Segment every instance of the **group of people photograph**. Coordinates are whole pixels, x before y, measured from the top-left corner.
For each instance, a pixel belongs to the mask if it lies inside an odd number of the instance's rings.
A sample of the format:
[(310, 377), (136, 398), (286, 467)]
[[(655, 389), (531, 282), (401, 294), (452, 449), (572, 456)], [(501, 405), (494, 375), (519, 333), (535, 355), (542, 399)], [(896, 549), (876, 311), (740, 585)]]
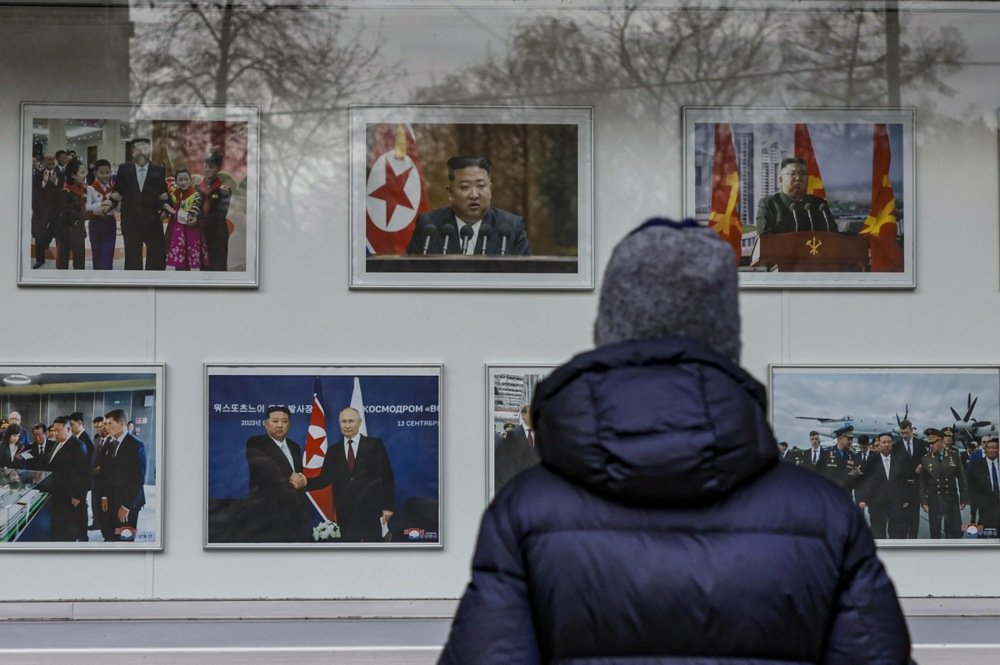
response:
[(835, 445), (823, 446), (819, 431), (810, 430), (808, 447), (790, 447), (786, 441), (779, 442), (780, 455), (784, 461), (816, 472), (830, 479), (846, 491), (865, 514), (876, 539), (996, 538), (1000, 527), (1000, 480), (997, 469), (1000, 440), (995, 433), (982, 434), (977, 439), (966, 435), (962, 446), (956, 440), (956, 430), (951, 426), (925, 428), (919, 438), (911, 420), (900, 420), (898, 434), (886, 430), (874, 436), (856, 433), (851, 425), (844, 425), (833, 432)]
[(0, 433), (0, 462), (4, 487), (30, 485), (47, 496), (34, 515), (24, 515), (17, 525), (7, 525), (6, 533), (14, 540), (22, 542), (43, 542), (134, 541), (137, 536), (139, 515), (146, 503), (144, 485), (147, 463), (147, 451), (144, 443), (133, 434), (133, 426), (123, 409), (115, 409), (90, 419), (91, 431), (87, 431), (87, 418), (80, 412), (57, 416), (49, 423), (22, 424), (20, 412), (10, 411)]
[(230, 224), (227, 220), (232, 191), (219, 176), (225, 155), (213, 148), (197, 167), (182, 167), (169, 172), (164, 165), (151, 162), (152, 140), (139, 136), (128, 143), (132, 159), (117, 165), (105, 158), (87, 162), (73, 151), (64, 149), (33, 155), (31, 207), (32, 269), (45, 269), (53, 258), (55, 269), (85, 270), (88, 266), (94, 270), (179, 270), (226, 271), (228, 267)]

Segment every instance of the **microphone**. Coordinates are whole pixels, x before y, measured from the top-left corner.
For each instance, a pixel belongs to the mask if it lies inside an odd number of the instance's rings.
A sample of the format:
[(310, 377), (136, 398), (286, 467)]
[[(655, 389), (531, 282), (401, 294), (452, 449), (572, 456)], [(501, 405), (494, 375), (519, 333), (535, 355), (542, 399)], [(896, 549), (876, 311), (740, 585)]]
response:
[(488, 243), (489, 240), (494, 237), (495, 233), (493, 228), (485, 224), (482, 224), (480, 229), (479, 236), (477, 243), (478, 250), (476, 253), (483, 255), (487, 255)]
[(501, 224), (498, 228), (498, 232), (501, 237), (501, 245), (499, 255), (503, 257), (506, 253), (508, 240), (512, 234), (512, 230), (509, 224)]
[(805, 211), (807, 216), (807, 220), (809, 221), (811, 230), (815, 230), (815, 224), (813, 218), (813, 205), (810, 201), (806, 201), (804, 205)]
[(458, 240), (458, 232), (456, 226), (453, 224), (449, 223), (443, 225), (441, 229), (444, 236), (442, 247), (442, 255), (447, 255), (450, 240), (454, 239), (457, 244)]
[(475, 232), (470, 225), (464, 225), (460, 231), (461, 239), (461, 250), (462, 254), (466, 254), (467, 252), (469, 240), (475, 235)]
[(425, 239), (423, 244), (422, 255), (427, 255), (432, 239), (437, 239), (440, 235), (436, 227), (429, 223), (424, 229)]

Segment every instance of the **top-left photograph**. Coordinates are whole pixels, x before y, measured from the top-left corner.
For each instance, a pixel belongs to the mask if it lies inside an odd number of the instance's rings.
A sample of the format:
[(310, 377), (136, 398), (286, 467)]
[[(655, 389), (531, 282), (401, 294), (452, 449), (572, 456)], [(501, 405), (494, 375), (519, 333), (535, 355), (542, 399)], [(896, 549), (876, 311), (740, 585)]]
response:
[(258, 279), (259, 109), (244, 106), (50, 104), (22, 103), (20, 215), (17, 264), (19, 285), (100, 286), (257, 287)]

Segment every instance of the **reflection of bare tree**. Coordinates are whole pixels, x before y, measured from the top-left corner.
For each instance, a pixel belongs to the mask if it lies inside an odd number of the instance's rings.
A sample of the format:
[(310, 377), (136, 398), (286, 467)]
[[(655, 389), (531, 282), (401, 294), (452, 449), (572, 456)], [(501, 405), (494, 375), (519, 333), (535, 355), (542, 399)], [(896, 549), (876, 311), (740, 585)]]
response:
[(253, 104), (262, 107), (262, 173), (269, 189), (263, 200), (283, 211), (293, 211), (294, 194), (319, 186), (320, 192), (333, 184), (334, 157), (346, 153), (333, 145), (347, 134), (330, 135), (331, 118), (355, 99), (377, 97), (376, 91), (392, 78), (391, 69), (382, 62), (377, 39), (367, 35), (362, 25), (349, 24), (342, 12), (325, 8), (280, 7), (265, 3), (246, 5), (229, 0), (217, 3), (187, 3), (146, 10), (133, 10), (137, 23), (132, 45), (132, 100), (141, 103)]
[(801, 24), (782, 32), (782, 69), (788, 73), (784, 84), (792, 100), (847, 106), (899, 105), (900, 90), (915, 86), (941, 93), (950, 92), (941, 77), (958, 69), (965, 50), (960, 34), (953, 28), (942, 27), (934, 31), (907, 31), (894, 10), (849, 9), (845, 10), (809, 12), (801, 16)]
[(635, 3), (602, 12), (561, 12), (540, 20), (536, 17), (515, 27), (503, 58), (495, 57), (444, 78), (439, 84), (416, 93), (420, 101), (471, 101), (523, 103), (576, 103), (613, 102), (627, 113), (646, 120), (673, 120), (682, 105), (733, 105), (784, 102), (827, 106), (893, 104), (889, 89), (897, 85), (909, 90), (917, 86), (946, 93), (941, 77), (957, 69), (965, 48), (955, 29), (909, 30), (892, 9), (843, 9), (823, 11), (752, 10), (723, 3), (707, 8), (693, 3), (676, 8), (643, 7)]

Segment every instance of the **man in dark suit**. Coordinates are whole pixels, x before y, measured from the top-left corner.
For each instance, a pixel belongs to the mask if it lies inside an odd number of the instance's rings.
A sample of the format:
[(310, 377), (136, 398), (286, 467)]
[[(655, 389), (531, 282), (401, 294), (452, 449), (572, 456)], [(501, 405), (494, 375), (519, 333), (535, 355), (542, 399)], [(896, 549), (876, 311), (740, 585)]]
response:
[(43, 159), (43, 168), (32, 175), (32, 210), (31, 229), (35, 242), (35, 256), (32, 268), (40, 268), (45, 264), (46, 253), (54, 237), (60, 213), (61, 192), (66, 178), (58, 166), (54, 155), (46, 154)]
[(94, 445), (92, 438), (84, 429), (83, 416), (82, 412), (75, 412), (69, 415), (71, 433), (84, 445), (88, 460), (93, 456)]
[(413, 235), (406, 250), (407, 254), (423, 255), (460, 254), (522, 256), (531, 254), (523, 218), (510, 212), (491, 207), (491, 161), (481, 157), (452, 157), (447, 164), (449, 184), (448, 189), (450, 206), (418, 215)]
[(87, 541), (87, 517), (85, 500), (89, 485), (89, 467), (82, 443), (70, 432), (68, 416), (60, 416), (55, 418), (49, 430), (50, 435), (55, 444), (48, 453), (47, 467), (51, 474), (43, 481), (41, 488), (49, 493), (49, 501), (51, 520), (50, 541)]
[(379, 542), (384, 540), (383, 532), (393, 515), (395, 494), (394, 477), (388, 454), (381, 439), (372, 438), (360, 433), (362, 417), (358, 410), (348, 407), (340, 412), (339, 421), (342, 437), (338, 442), (328, 441), (328, 447), (320, 474), (307, 480), (300, 472), (293, 480), (297, 489), (315, 490), (330, 485), (333, 491), (336, 515), (343, 542)]
[(907, 469), (901, 453), (894, 452), (892, 436), (887, 431), (879, 434), (867, 461), (862, 465), (862, 474), (857, 494), (859, 508), (868, 508), (871, 528), (874, 538), (902, 538), (905, 534), (902, 519), (906, 489)]
[(1000, 451), (1000, 441), (995, 437), (991, 437), (983, 447), (984, 456), (973, 460), (969, 463), (967, 479), (970, 499), (979, 509), (979, 520), (984, 528), (1000, 529), (1000, 462), (998, 458)]
[(167, 194), (165, 171), (162, 166), (150, 163), (151, 144), (148, 138), (137, 138), (132, 141), (132, 161), (121, 164), (118, 170), (114, 189), (108, 198), (121, 203), (121, 225), (124, 247), (124, 269), (129, 270), (143, 270), (143, 246), (146, 253), (145, 270), (164, 270), (166, 254), (164, 231), (160, 216)]
[(292, 479), (293, 475), (302, 471), (302, 448), (295, 442), (286, 438), (290, 427), (291, 413), (286, 406), (269, 406), (264, 424), (266, 435), (251, 436), (246, 443), (246, 457), (249, 469), (249, 490), (247, 498), (247, 514), (253, 525), (249, 539), (255, 542), (303, 542), (309, 539), (309, 527), (307, 520), (308, 502), (305, 496), (293, 486)]
[(819, 472), (823, 454), (823, 452), (820, 441), (820, 436), (818, 432), (814, 430), (809, 432), (810, 448), (803, 452), (799, 460), (799, 465), (812, 471)]
[(499, 492), (502, 487), (517, 474), (539, 462), (539, 457), (534, 447), (534, 433), (531, 420), (530, 405), (524, 403), (520, 410), (520, 423), (508, 431), (497, 445), (495, 453), (494, 484), (494, 493)]
[(30, 470), (47, 470), (48, 457), (55, 444), (55, 442), (48, 439), (48, 428), (42, 423), (37, 423), (32, 427), (31, 436), (31, 441), (29, 445), (26, 457), (28, 457), (26, 468)]
[(122, 409), (115, 409), (104, 415), (105, 430), (108, 436), (104, 446), (105, 453), (100, 472), (102, 522), (106, 524), (101, 528), (106, 540), (130, 540), (135, 537), (139, 512), (145, 504), (143, 485), (146, 471), (146, 457), (144, 444), (126, 430), (127, 417)]
[(921, 461), (927, 452), (927, 441), (914, 437), (912, 421), (905, 419), (900, 422), (900, 437), (894, 444), (894, 452), (901, 453), (906, 456), (903, 460), (906, 465), (907, 472), (905, 498), (905, 506), (903, 510), (901, 531), (904, 538), (917, 538), (920, 519), (920, 507), (921, 499), (919, 481), (919, 474), (921, 470)]

